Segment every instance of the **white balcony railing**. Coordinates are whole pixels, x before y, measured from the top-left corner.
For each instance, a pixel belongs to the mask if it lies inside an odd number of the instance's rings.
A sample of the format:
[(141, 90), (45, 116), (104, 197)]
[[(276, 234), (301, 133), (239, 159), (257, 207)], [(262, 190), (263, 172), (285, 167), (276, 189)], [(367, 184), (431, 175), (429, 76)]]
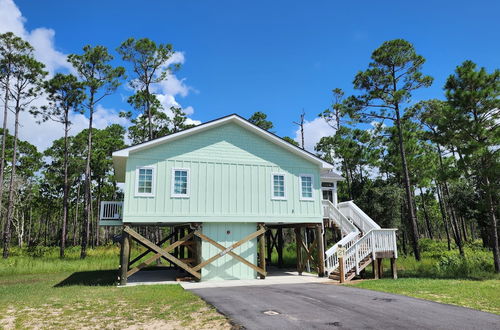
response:
[(108, 221), (122, 221), (123, 217), (123, 202), (121, 201), (118, 202), (114, 201), (103, 201), (101, 202), (100, 213), (100, 220), (103, 221), (103, 220)]

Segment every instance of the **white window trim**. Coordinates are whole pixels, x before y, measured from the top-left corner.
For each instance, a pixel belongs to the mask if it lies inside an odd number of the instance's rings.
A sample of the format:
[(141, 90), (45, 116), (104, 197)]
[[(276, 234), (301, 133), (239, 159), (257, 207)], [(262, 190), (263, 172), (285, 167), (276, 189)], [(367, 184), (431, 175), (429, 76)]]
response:
[[(153, 197), (155, 196), (156, 184), (156, 167), (154, 166), (138, 166), (136, 167), (135, 178), (135, 197)], [(151, 193), (141, 193), (138, 191), (139, 185), (139, 170), (141, 169), (152, 169), (152, 186)]]
[[(171, 197), (174, 198), (189, 198), (190, 196), (190, 169), (188, 168), (172, 168), (171, 175)], [(178, 194), (174, 193), (175, 177), (175, 171), (186, 171), (187, 173), (187, 181), (186, 194)]]
[[(271, 199), (274, 200), (287, 200), (287, 193), (286, 174), (284, 173), (275, 172), (271, 173), (270, 181), (271, 189)], [(277, 175), (283, 176), (284, 180), (283, 182), (284, 184), (284, 196), (282, 197), (278, 197), (274, 196), (274, 176)]]
[[(299, 192), (300, 200), (303, 201), (314, 201), (314, 175), (310, 174), (299, 174)], [(305, 177), (310, 177), (311, 179), (312, 197), (303, 197), (302, 192), (302, 178)]]

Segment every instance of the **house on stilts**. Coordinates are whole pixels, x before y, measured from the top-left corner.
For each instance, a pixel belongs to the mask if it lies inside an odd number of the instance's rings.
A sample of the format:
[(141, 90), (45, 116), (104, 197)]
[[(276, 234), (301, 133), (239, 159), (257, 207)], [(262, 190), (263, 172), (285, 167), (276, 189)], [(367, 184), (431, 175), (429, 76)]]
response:
[[(196, 280), (249, 279), (264, 278), (271, 254), (276, 250), (279, 264), (283, 264), (284, 232), (291, 233), (296, 241), (297, 269), (300, 275), (308, 262), (319, 275), (349, 281), (371, 263), (376, 277), (380, 275), (382, 258), (390, 258), (394, 277), (397, 254), (395, 229), (383, 229), (351, 201), (337, 203), (337, 182), (344, 179), (333, 171), (333, 165), (236, 115), (232, 114), (176, 133), (114, 152), (113, 159), (116, 181), (124, 183), (124, 201), (103, 201), (100, 207), (100, 226), (121, 226), (120, 284), (126, 284), (128, 277), (161, 258)], [(152, 226), (170, 227), (167, 237), (148, 239), (143, 230), (145, 226), (151, 230)], [(130, 245), (132, 241), (145, 247), (146, 251), (131, 260)]]

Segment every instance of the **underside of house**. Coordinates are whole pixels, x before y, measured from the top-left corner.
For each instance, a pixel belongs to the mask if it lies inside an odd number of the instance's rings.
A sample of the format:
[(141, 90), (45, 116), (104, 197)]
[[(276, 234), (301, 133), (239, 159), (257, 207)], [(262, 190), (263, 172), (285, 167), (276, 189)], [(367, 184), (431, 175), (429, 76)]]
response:
[[(397, 278), (395, 262), (397, 258), (396, 229), (383, 229), (351, 201), (336, 203), (336, 182), (323, 182), (323, 223), (225, 223), (197, 222), (181, 223), (131, 224), (123, 223), (121, 216), (123, 202), (101, 202), (101, 223), (122, 227), (120, 265), (120, 284), (127, 284), (127, 278), (146, 267), (159, 264), (158, 260), (163, 260), (162, 265), (179, 269), (181, 279), (204, 280), (220, 280), (265, 278), (267, 274), (266, 267), (272, 264), (284, 268), (285, 233), (293, 236), (290, 240), (295, 242), (294, 250), (296, 270), (300, 275), (307, 270), (343, 282), (351, 280), (371, 264), (375, 279), (383, 275), (382, 262), (384, 258), (390, 259), (391, 270), (393, 278)], [(141, 234), (146, 227), (151, 231), (154, 226), (169, 227), (167, 236), (154, 242)], [(132, 241), (144, 247), (146, 251), (134, 257), (130, 255)]]

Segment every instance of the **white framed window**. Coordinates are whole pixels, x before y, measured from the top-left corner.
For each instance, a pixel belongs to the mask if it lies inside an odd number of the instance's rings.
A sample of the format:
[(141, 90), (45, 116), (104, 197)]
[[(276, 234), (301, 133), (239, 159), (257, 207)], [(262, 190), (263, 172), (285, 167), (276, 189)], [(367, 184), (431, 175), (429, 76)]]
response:
[(300, 183), (299, 187), (300, 191), (300, 199), (303, 200), (314, 200), (314, 194), (313, 196), (314, 191), (313, 186), (314, 188), (313, 181), (313, 175), (307, 174), (301, 174), (299, 178), (300, 178)]
[(183, 198), (189, 197), (189, 182), (190, 178), (189, 173), (189, 169), (183, 168), (172, 168), (171, 187), (171, 197), (185, 197)]
[(272, 199), (283, 200), (287, 199), (286, 194), (286, 179), (285, 174), (281, 173), (272, 173), (271, 178), (271, 189)]
[(142, 167), (137, 167), (136, 170), (135, 196), (148, 197), (153, 197), (155, 194), (155, 183), (156, 179), (155, 174), (155, 166), (144, 166)]

